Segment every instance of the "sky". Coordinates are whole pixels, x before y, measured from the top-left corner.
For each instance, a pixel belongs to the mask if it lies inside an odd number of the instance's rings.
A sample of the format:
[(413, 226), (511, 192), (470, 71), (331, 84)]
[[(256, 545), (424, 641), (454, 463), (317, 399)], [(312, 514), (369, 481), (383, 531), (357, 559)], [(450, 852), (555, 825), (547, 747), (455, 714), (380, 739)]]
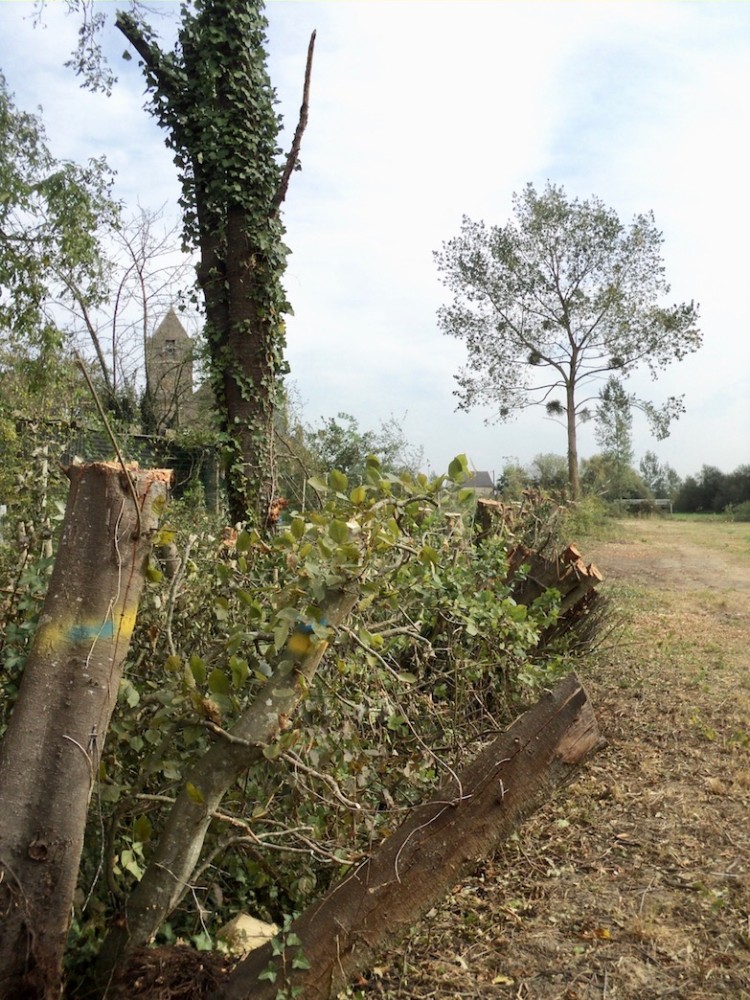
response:
[[(636, 413), (633, 438), (636, 461), (649, 449), (684, 477), (711, 463), (726, 472), (750, 461), (750, 338), (748, 334), (746, 239), (750, 229), (750, 144), (747, 140), (747, 95), (750, 90), (750, 3), (707, 0), (580, 2), (554, 0), (269, 0), (269, 67), (285, 123), (284, 147), (297, 122), (309, 33), (317, 30), (309, 123), (302, 146), (302, 170), (293, 176), (283, 213), (291, 253), (285, 283), (295, 313), (287, 322), (290, 372), (308, 423), (346, 411), (367, 430), (394, 416), (433, 472), (443, 472), (454, 455), (465, 452), (474, 468), (499, 474), (507, 460), (529, 463), (539, 453), (565, 454), (565, 429), (536, 408), (507, 423), (492, 423), (492, 407), (458, 412), (454, 376), (466, 359), (462, 343), (439, 332), (436, 311), (449, 298), (439, 279), (432, 253), (459, 232), (463, 215), (501, 226), (511, 218), (512, 196), (528, 183), (562, 185), (570, 197), (599, 197), (626, 222), (651, 209), (664, 236), (663, 252), (671, 301), (699, 302), (703, 348), (653, 381), (645, 373), (628, 381), (633, 392), (657, 402), (684, 392), (687, 411), (664, 442), (655, 441)], [(64, 63), (75, 42), (76, 23), (59, 0), (47, 3), (46, 28), (32, 26), (32, 2), (0, 0), (0, 66), (22, 110), (41, 108), (54, 155), (79, 161), (104, 154), (117, 172), (116, 193), (128, 206), (162, 207), (177, 216), (178, 181), (162, 133), (144, 109), (144, 86), (137, 60), (123, 61), (124, 39), (111, 27), (103, 39), (119, 78), (111, 97), (85, 93)], [(176, 2), (152, 2), (153, 26), (169, 40)], [(584, 458), (598, 451), (590, 423), (580, 429), (579, 454)], [(113, 13), (116, 2), (96, 5)]]

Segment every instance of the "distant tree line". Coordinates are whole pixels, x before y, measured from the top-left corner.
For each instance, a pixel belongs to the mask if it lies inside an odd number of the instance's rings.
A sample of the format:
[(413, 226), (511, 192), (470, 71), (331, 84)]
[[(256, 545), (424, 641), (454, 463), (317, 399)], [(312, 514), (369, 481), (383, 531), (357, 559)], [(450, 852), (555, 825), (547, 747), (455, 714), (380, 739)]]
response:
[[(750, 464), (744, 464), (731, 473), (723, 473), (716, 467), (704, 465), (698, 475), (686, 477), (675, 499), (675, 509), (684, 512), (708, 512), (719, 513), (729, 511), (741, 516), (745, 513), (750, 520)], [(746, 512), (736, 510), (744, 505), (748, 506)]]
[[(742, 465), (732, 472), (724, 473), (714, 466), (704, 465), (699, 473), (682, 478), (666, 463), (661, 463), (653, 452), (646, 452), (637, 468), (619, 461), (612, 451), (604, 451), (581, 461), (581, 485), (583, 494), (595, 495), (606, 501), (640, 498), (651, 499), (671, 499), (676, 512), (693, 513), (728, 513), (737, 519), (750, 520), (750, 464)], [(508, 499), (518, 499), (525, 489), (534, 488), (558, 496), (567, 493), (567, 464), (565, 456), (549, 453), (539, 454), (528, 464), (523, 464), (514, 459), (507, 461), (497, 481), (497, 490)]]
[[(651, 499), (660, 498), (676, 499), (682, 484), (679, 476), (668, 464), (660, 462), (653, 452), (646, 452), (637, 469), (613, 451), (606, 450), (582, 460), (580, 478), (583, 495), (595, 495), (606, 501), (639, 498)], [(564, 456), (551, 453), (539, 454), (526, 466), (514, 459), (506, 463), (498, 480), (497, 488), (506, 498), (515, 499), (526, 489), (533, 488), (558, 496), (568, 493), (567, 461)]]

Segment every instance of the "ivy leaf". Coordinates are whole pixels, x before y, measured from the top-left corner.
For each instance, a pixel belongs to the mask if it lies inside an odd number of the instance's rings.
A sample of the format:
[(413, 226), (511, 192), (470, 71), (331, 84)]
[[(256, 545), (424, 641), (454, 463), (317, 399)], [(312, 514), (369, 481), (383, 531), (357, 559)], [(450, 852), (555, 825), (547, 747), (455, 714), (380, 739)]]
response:
[(153, 831), (153, 827), (149, 819), (146, 815), (141, 815), (134, 821), (133, 828), (133, 837), (137, 842), (144, 843), (150, 840)]
[(120, 863), (123, 869), (127, 871), (140, 881), (143, 875), (143, 870), (135, 858), (133, 851), (126, 849), (121, 852), (120, 857)]

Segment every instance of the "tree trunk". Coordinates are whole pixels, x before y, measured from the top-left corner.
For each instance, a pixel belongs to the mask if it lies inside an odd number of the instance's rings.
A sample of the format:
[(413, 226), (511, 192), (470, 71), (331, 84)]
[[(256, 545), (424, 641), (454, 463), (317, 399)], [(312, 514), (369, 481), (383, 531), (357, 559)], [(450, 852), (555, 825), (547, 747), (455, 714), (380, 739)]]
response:
[[(200, 856), (207, 830), (224, 795), (238, 777), (264, 758), (263, 751), (275, 741), (307, 690), (327, 648), (327, 642), (320, 642), (298, 658), (283, 651), (276, 668), (252, 704), (227, 733), (218, 735), (217, 741), (192, 768), (172, 809), (143, 877), (127, 901), (125, 912), (113, 926), (104, 943), (98, 960), (97, 981), (104, 990), (116, 971), (124, 965), (133, 949), (148, 942), (189, 889), (191, 877)], [(347, 618), (357, 600), (356, 585), (350, 588), (332, 592), (322, 607), (323, 615), (331, 627), (337, 627)], [(187, 790), (188, 783), (192, 786), (190, 795)]]
[[(271, 943), (250, 953), (236, 968), (215, 1000), (269, 1000), (297, 989), (306, 1000), (324, 1000), (344, 989), (353, 975), (367, 968), (377, 955), (392, 947), (433, 907), (477, 860), (490, 854), (526, 817), (547, 801), (553, 791), (572, 780), (582, 762), (603, 745), (590, 701), (573, 673), (500, 736), (454, 779), (450, 780), (427, 804), (417, 807), (397, 831), (320, 902), (310, 907), (291, 927), (294, 937), (276, 958)], [(303, 956), (310, 966), (307, 970), (296, 967)], [(275, 981), (258, 978), (269, 971)]]
[(568, 476), (571, 495), (572, 500), (578, 500), (580, 493), (580, 482), (577, 446), (577, 416), (575, 398), (575, 384), (572, 378), (567, 385), (567, 403), (566, 407), (567, 427), (567, 438), (568, 448), (567, 452), (568, 462)]
[(89, 802), (98, 775), (103, 743), (117, 697), (122, 668), (134, 626), (150, 541), (172, 474), (167, 470), (131, 472), (129, 483), (120, 465), (100, 463), (70, 467), (67, 471), (71, 483), (58, 554), (10, 723), (0, 749), (0, 913), (0, 997), (55, 997), (60, 996), (63, 953), (70, 922)]

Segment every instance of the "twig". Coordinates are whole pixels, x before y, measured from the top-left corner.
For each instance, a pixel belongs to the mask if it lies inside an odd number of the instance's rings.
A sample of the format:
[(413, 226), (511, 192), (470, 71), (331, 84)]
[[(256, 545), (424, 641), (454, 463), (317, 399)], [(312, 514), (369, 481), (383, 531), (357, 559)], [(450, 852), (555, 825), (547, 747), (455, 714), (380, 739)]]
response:
[(290, 751), (281, 754), (282, 759), (293, 766), (295, 770), (299, 770), (308, 775), (317, 778), (325, 783), (331, 790), (338, 801), (343, 805), (348, 808), (358, 812), (362, 810), (361, 805), (357, 802), (346, 797), (335, 779), (305, 764), (297, 755)]
[(178, 595), (178, 588), (181, 584), (185, 575), (192, 546), (198, 536), (190, 535), (179, 565), (171, 582), (167, 598), (167, 605), (165, 619), (165, 631), (170, 654), (175, 656), (176, 652), (172, 632), (172, 623), (176, 599)]
[(107, 433), (110, 439), (129, 486), (134, 504), (137, 524), (135, 537), (140, 538), (142, 529), (140, 508), (134, 484), (127, 467), (118, 443), (112, 430), (97, 392), (89, 375), (83, 360), (79, 352), (75, 351), (76, 360), (83, 374)]

